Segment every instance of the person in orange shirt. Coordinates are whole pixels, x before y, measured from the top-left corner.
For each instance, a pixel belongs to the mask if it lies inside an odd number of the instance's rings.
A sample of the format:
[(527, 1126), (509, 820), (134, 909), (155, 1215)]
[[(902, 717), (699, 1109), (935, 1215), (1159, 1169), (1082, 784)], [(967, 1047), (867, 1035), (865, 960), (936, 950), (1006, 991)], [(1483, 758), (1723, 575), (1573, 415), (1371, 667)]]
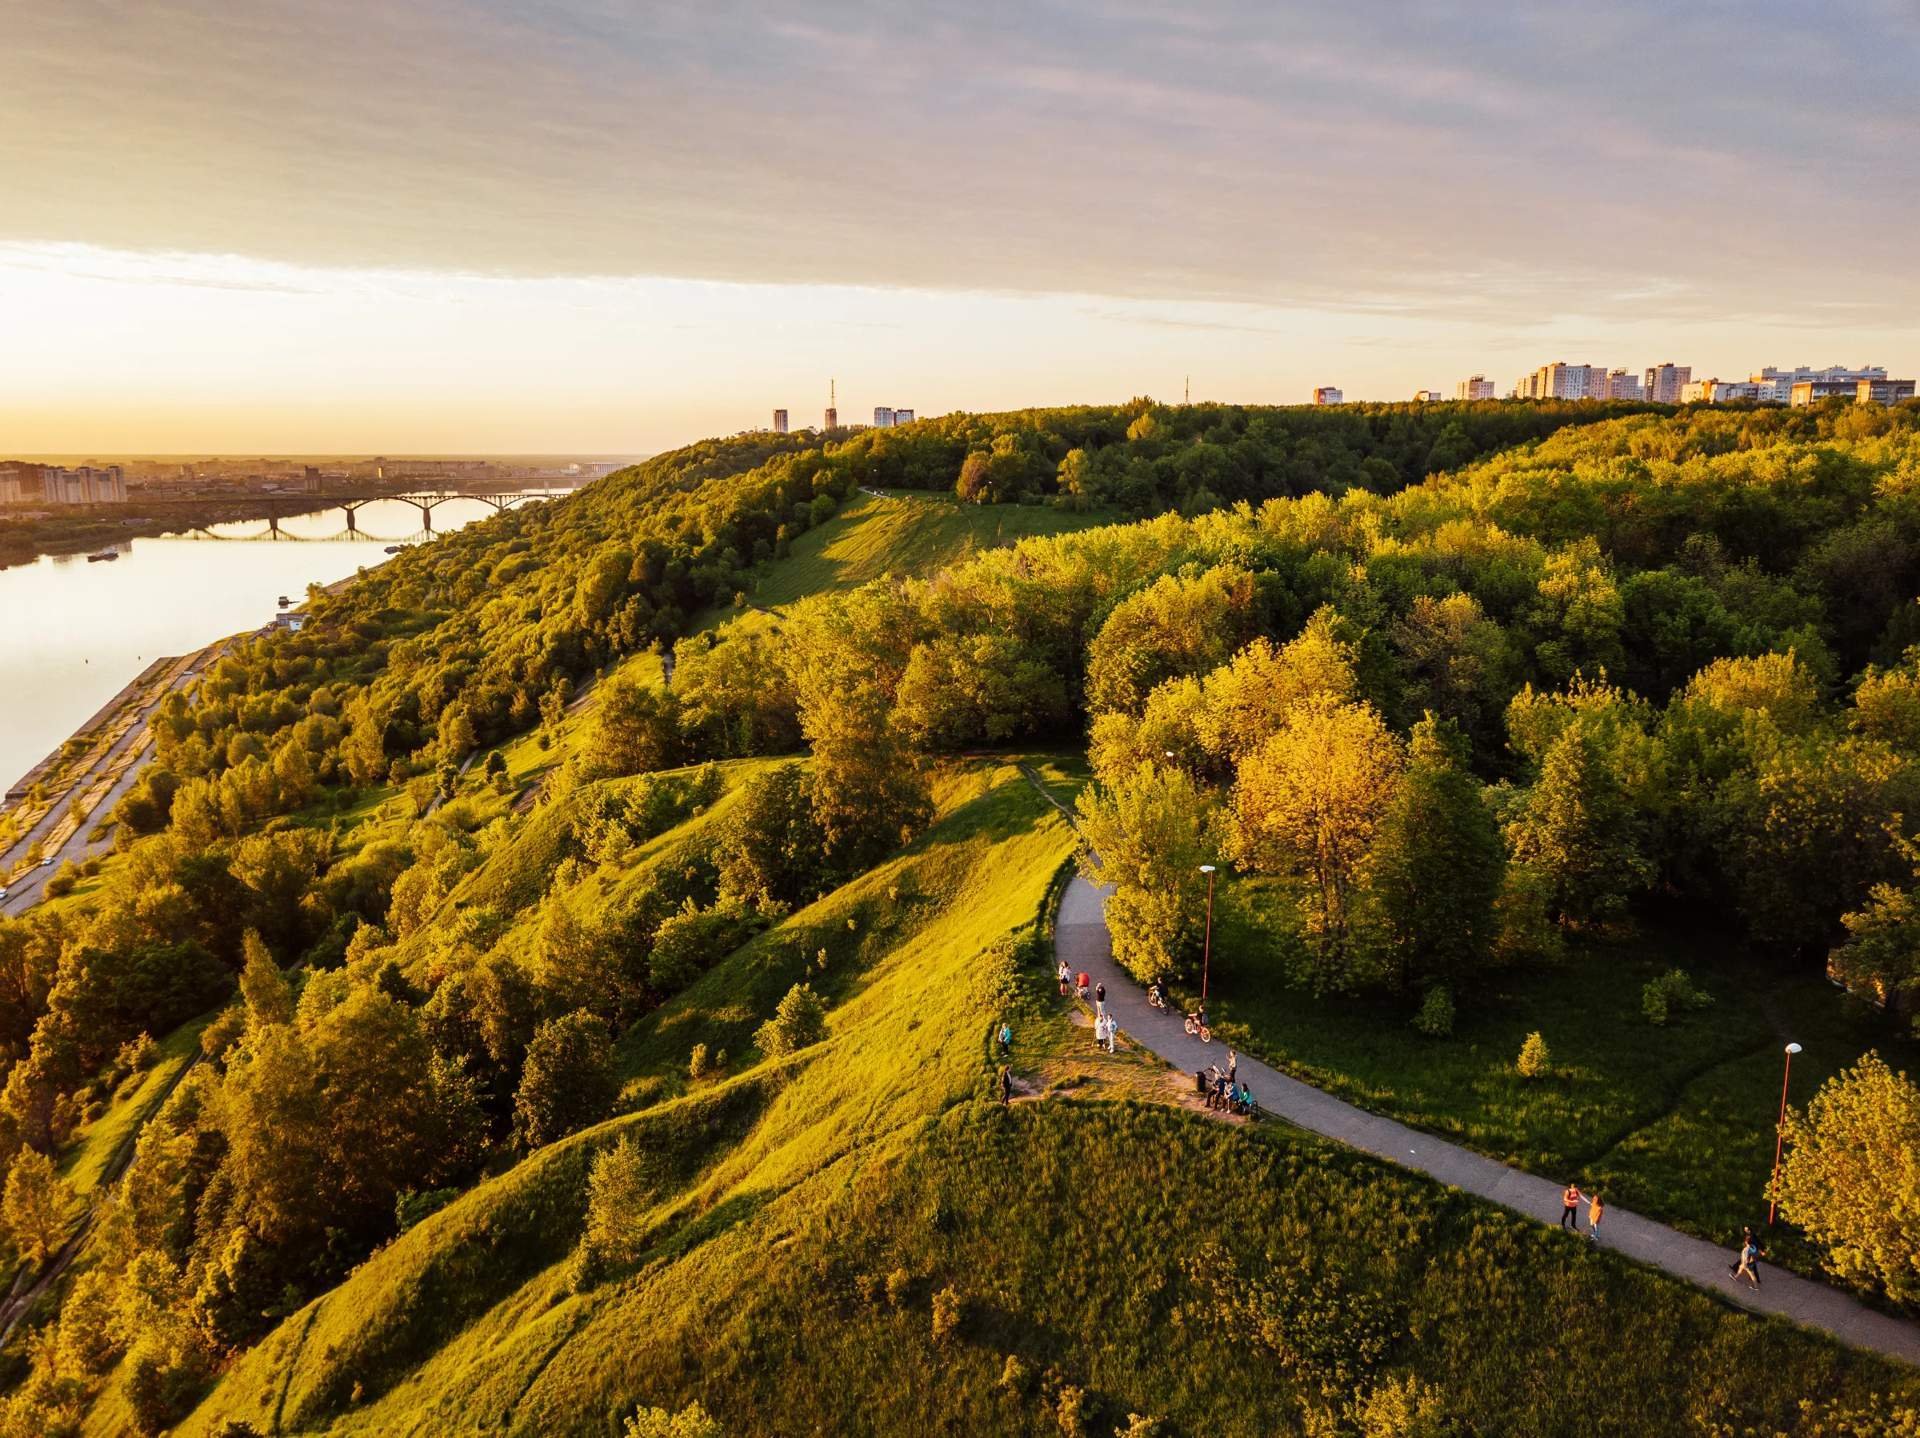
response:
[(1589, 1222), (1588, 1235), (1591, 1240), (1596, 1238), (1605, 1212), (1605, 1206), (1600, 1195), (1596, 1192), (1590, 1198), (1588, 1218)]

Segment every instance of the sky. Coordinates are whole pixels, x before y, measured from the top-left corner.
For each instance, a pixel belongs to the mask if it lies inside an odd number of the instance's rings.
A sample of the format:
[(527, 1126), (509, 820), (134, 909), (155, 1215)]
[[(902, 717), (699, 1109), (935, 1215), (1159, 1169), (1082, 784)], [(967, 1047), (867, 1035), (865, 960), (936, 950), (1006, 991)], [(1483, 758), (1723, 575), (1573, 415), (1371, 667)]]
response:
[(1920, 12), (1909, 0), (1553, 3), (1156, 4), (1084, 0), (949, 4), (414, 0), (10, 0), (1, 20), (9, 62), (0, 103), (0, 452), (646, 452), (763, 423), (777, 404), (814, 423), (835, 377), (843, 420), (889, 404), (920, 412), (1161, 397), (1294, 403), (1323, 383), (1356, 398), (1398, 399), (1484, 372), (1505, 390), (1523, 370), (1555, 359), (1637, 369), (1668, 360), (1727, 377), (1768, 365), (1884, 363), (1904, 378), (1920, 370)]

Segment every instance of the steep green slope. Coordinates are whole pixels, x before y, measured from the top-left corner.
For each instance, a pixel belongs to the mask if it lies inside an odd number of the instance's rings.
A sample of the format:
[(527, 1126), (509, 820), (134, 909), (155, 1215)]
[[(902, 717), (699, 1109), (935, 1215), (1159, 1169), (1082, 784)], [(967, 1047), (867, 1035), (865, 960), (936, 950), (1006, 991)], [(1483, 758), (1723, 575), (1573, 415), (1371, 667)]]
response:
[[(180, 1432), (217, 1435), (234, 1420), (273, 1434), (611, 1434), (634, 1405), (702, 1402), (734, 1433), (1107, 1432), (1135, 1411), (1171, 1421), (1174, 1432), (1286, 1433), (1413, 1395), (1477, 1434), (1789, 1431), (1801, 1396), (1864, 1404), (1875, 1393), (1920, 1400), (1920, 1380), (1802, 1333), (1726, 1310), (1707, 1297), (1373, 1161), (1268, 1126), (1254, 1132), (1157, 1104), (1083, 1102), (1069, 1086), (1005, 1112), (988, 1099), (993, 1025), (1011, 1016), (1028, 1089), (1058, 1053), (1082, 1051), (1084, 1030), (1062, 1023), (1033, 927), (1071, 842), (1062, 822), (1008, 767), (978, 766), (946, 777), (941, 820), (920, 842), (748, 944), (627, 1037), (626, 1072), (658, 1101), (544, 1149), (404, 1235), (238, 1361)], [(644, 1147), (656, 1185), (638, 1258), (591, 1283), (577, 1282), (569, 1256), (583, 1223), (590, 1156), (626, 1136)], [(828, 1040), (787, 1059), (759, 1060), (750, 1031), (788, 984), (806, 975), (834, 1002)], [(731, 1077), (689, 1082), (685, 1055), (696, 1040), (736, 1054)]]
[(928, 576), (981, 550), (1005, 546), (1029, 536), (1061, 533), (1111, 522), (1116, 516), (1038, 506), (965, 504), (946, 496), (905, 493), (883, 495), (861, 491), (835, 518), (796, 539), (787, 557), (770, 565), (749, 592), (754, 603), (770, 607), (788, 604), (809, 594), (851, 587), (886, 574)]

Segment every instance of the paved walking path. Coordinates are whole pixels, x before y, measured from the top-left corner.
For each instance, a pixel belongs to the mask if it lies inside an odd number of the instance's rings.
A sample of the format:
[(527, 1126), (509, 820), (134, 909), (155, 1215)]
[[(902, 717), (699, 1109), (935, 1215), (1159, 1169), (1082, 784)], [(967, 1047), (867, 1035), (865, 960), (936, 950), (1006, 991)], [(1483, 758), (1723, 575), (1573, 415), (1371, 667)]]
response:
[[(1730, 1280), (1727, 1272), (1738, 1235), (1730, 1233), (1724, 1246), (1706, 1243), (1616, 1206), (1608, 1206), (1596, 1243), (1700, 1286), (1744, 1308), (1785, 1317), (1827, 1333), (1849, 1345), (1920, 1365), (1920, 1326), (1873, 1311), (1836, 1289), (1763, 1264), (1761, 1290)], [(1381, 1116), (1368, 1113), (1241, 1054), (1237, 1071), (1263, 1111), (1549, 1224), (1560, 1222), (1563, 1182), (1533, 1176)], [(1107, 1003), (1129, 1035), (1189, 1075), (1225, 1058), (1224, 1043), (1204, 1044), (1185, 1033), (1182, 1015), (1152, 1008), (1131, 976), (1114, 961), (1105, 916), (1107, 889), (1076, 876), (1064, 894), (1056, 923), (1056, 952), (1076, 973), (1083, 970), (1107, 988)]]

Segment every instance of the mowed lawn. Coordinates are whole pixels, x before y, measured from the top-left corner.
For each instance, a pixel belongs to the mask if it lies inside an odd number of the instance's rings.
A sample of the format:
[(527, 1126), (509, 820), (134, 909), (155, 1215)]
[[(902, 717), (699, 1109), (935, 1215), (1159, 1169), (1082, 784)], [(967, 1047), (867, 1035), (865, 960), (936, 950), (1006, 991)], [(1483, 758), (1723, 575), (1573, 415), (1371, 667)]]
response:
[[(1803, 1044), (1792, 1073), (1792, 1100), (1803, 1105), (1824, 1080), (1875, 1047), (1897, 1068), (1920, 1069), (1916, 1046), (1812, 972), (1755, 955), (1734, 939), (1645, 922), (1631, 939), (1573, 942), (1563, 963), (1498, 972), (1458, 991), (1454, 1034), (1434, 1039), (1414, 1031), (1412, 1001), (1315, 993), (1288, 981), (1279, 934), (1284, 898), (1276, 884), (1236, 881), (1216, 923), (1210, 1006), (1218, 1033), (1295, 1076), (1349, 1100), (1555, 1180), (1577, 1181), (1613, 1201), (1718, 1242), (1737, 1236), (1741, 1224), (1764, 1220), (1786, 1041)], [(1686, 969), (1714, 1003), (1655, 1027), (1642, 1013), (1642, 985), (1675, 966)], [(1522, 1079), (1514, 1062), (1527, 1035), (1538, 1030), (1549, 1045), (1553, 1071), (1543, 1078)], [(1773, 1256), (1811, 1272), (1813, 1251), (1783, 1231)]]

